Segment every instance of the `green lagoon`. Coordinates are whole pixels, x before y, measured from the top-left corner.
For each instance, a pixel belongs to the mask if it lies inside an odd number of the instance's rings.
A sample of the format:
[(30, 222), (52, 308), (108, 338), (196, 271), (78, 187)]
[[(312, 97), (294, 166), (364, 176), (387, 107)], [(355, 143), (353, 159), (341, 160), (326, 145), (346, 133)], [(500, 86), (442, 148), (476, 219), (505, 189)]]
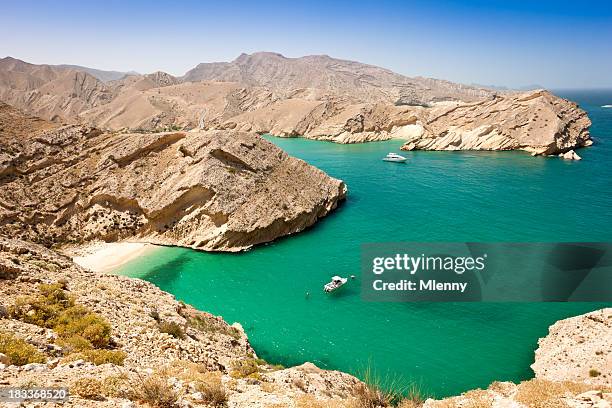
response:
[[(380, 159), (390, 151), (399, 151), (401, 140), (347, 146), (301, 139), (267, 138), (288, 152), (346, 182), (350, 191), (344, 205), (306, 232), (239, 254), (212, 254), (177, 248), (164, 248), (124, 266), (118, 273), (145, 279), (200, 309), (223, 316), (228, 322), (241, 322), (258, 354), (269, 362), (292, 366), (309, 360), (324, 368), (343, 370), (358, 375), (369, 365), (380, 375), (420, 384), (428, 393), (441, 397), (488, 385), (495, 380), (519, 381), (533, 376), (530, 368), (538, 338), (546, 335), (548, 326), (557, 320), (599, 308), (602, 304), (576, 303), (570, 304), (488, 303), (470, 304), (442, 303), (428, 304), (363, 302), (360, 296), (360, 244), (371, 242), (417, 241), (547, 242), (568, 241), (612, 241), (612, 110), (600, 106), (612, 103), (612, 92), (559, 93), (578, 102), (590, 113), (596, 146), (578, 151), (584, 160), (573, 163), (553, 158), (532, 157), (522, 152), (406, 152), (407, 164), (386, 163)], [(322, 285), (335, 275), (358, 275), (342, 292), (332, 297), (322, 292)]]

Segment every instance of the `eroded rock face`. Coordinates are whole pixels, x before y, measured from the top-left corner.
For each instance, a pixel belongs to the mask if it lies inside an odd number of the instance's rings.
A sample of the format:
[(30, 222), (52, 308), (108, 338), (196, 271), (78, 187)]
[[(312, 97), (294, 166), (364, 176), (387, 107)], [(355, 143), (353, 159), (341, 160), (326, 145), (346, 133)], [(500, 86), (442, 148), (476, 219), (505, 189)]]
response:
[(49, 245), (98, 239), (113, 241), (129, 238), (155, 243), (183, 246), (212, 251), (237, 251), (303, 230), (334, 209), (346, 194), (346, 185), (300, 160), (290, 157), (280, 149), (256, 135), (233, 131), (185, 132), (138, 134), (104, 133), (95, 129), (74, 125), (13, 141), (0, 169), (4, 175), (0, 180), (0, 233)]
[(549, 334), (538, 342), (539, 347), (536, 351), (535, 362), (531, 367), (538, 378), (556, 381), (579, 381), (595, 385), (612, 386), (612, 308), (608, 308), (559, 321), (549, 328)]
[(475, 103), (450, 105), (432, 109), (428, 116), (421, 122), (422, 130), (410, 136), (402, 150), (525, 150), (534, 154), (551, 155), (592, 144), (588, 130), (591, 123), (586, 113), (574, 103), (557, 97), (546, 91), (541, 90), (517, 95), (498, 96), (490, 100)]

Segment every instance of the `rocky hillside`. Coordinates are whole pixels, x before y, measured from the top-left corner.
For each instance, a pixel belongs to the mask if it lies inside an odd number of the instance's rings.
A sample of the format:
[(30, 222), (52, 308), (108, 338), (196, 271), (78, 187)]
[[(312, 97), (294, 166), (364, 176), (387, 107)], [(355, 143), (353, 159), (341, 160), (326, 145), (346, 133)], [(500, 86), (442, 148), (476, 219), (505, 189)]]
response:
[(0, 60), (0, 100), (36, 116), (49, 120), (60, 122), (72, 119), (84, 110), (110, 101), (113, 96), (107, 87), (96, 78), (85, 72), (55, 66), (30, 64), (13, 58), (7, 57)]
[(82, 242), (96, 239), (115, 241), (130, 238), (156, 243), (182, 246), (211, 251), (237, 251), (303, 230), (334, 209), (347, 193), (344, 183), (297, 159), (290, 157), (280, 149), (256, 135), (231, 131), (145, 133), (141, 134), (110, 133), (75, 125), (69, 125), (35, 135), (25, 134), (16, 139), (4, 138), (0, 153), (2, 165), (0, 183), (0, 233), (47, 245)]
[(521, 93), (499, 92), (434, 79), (406, 77), (378, 67), (324, 56), (289, 58), (273, 53), (242, 54), (232, 62), (200, 64), (180, 79), (162, 72), (146, 75), (129, 75), (117, 80), (103, 83), (85, 72), (50, 66), (29, 64), (10, 58), (0, 59), (0, 99), (46, 119), (57, 121), (79, 121), (90, 126), (113, 130), (225, 130), (265, 133), (288, 137), (299, 136), (342, 143), (352, 143), (401, 138), (409, 140), (404, 149), (458, 150), (463, 149), (490, 150), (523, 149), (536, 154), (554, 155), (590, 144), (589, 131), (590, 122), (585, 112), (574, 104), (544, 91)]
[(219, 317), (197, 311), (147, 282), (118, 276), (97, 274), (81, 269), (69, 259), (41, 246), (0, 237), (0, 386), (68, 387), (71, 395), (66, 407), (262, 407), (310, 407), (309, 401), (333, 402), (348, 400), (358, 380), (344, 373), (321, 370), (311, 364), (285, 369), (258, 359), (239, 324), (230, 326)]
[[(591, 124), (587, 114), (574, 103), (556, 97), (548, 92), (540, 90), (517, 95), (510, 95), (465, 105), (455, 104), (432, 109), (426, 117), (414, 126), (408, 126), (405, 138), (408, 139), (402, 150), (526, 150), (534, 154), (550, 155), (568, 151), (577, 147), (590, 146), (592, 142), (588, 130)], [(401, 133), (405, 129), (397, 128), (396, 132)]]

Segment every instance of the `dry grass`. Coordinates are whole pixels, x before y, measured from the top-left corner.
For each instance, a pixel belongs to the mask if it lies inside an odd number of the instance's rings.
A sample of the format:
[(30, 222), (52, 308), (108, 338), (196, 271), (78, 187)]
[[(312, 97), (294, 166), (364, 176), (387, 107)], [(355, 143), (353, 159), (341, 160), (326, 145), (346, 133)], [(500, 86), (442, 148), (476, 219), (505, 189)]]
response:
[(313, 396), (314, 395), (305, 394), (299, 396), (294, 399), (295, 404), (297, 408), (351, 408), (355, 407), (352, 400), (328, 399), (319, 399)]
[(466, 392), (462, 395), (466, 400), (464, 404), (463, 403), (463, 408), (491, 408), (493, 404), (494, 400), (490, 393), (484, 390), (478, 389)]
[(166, 378), (170, 377), (174, 377), (187, 383), (192, 383), (195, 389), (202, 394), (205, 403), (210, 406), (217, 407), (221, 407), (225, 405), (228, 399), (227, 392), (222, 382), (222, 373), (218, 371), (208, 371), (204, 365), (183, 360), (176, 360), (158, 370), (154, 375)]
[(567, 404), (563, 401), (563, 397), (572, 396), (597, 388), (586, 384), (564, 381), (566, 382), (556, 382), (539, 379), (533, 379), (519, 384), (518, 391), (515, 397), (517, 401), (531, 408), (566, 408)]
[(96, 365), (108, 364), (112, 364), (122, 366), (127, 355), (125, 352), (118, 350), (105, 350), (102, 349), (98, 350), (86, 350), (79, 352), (73, 353), (62, 359), (67, 362), (70, 361), (75, 361), (80, 359), (91, 362)]
[(378, 387), (359, 382), (353, 389), (353, 396), (355, 399), (353, 402), (352, 408), (378, 408), (391, 406), (392, 401), (391, 397)]
[(417, 408), (423, 405), (425, 398), (421, 388), (418, 384), (412, 383), (406, 387), (405, 381), (400, 378), (383, 378), (376, 374), (372, 369), (368, 367), (364, 371), (362, 375), (365, 383), (359, 383), (354, 387), (352, 396), (355, 397), (351, 403), (351, 408), (375, 408), (397, 406), (402, 406), (402, 408)]
[(405, 399), (401, 401), (400, 402), (397, 406), (397, 408), (418, 408), (423, 405), (419, 403), (410, 399)]

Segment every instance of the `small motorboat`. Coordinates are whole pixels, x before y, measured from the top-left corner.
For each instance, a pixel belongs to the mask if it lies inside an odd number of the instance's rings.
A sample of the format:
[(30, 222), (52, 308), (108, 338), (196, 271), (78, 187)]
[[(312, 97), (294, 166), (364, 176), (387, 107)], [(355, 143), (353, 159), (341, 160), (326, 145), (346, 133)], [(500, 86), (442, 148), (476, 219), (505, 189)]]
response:
[(396, 162), (402, 162), (400, 163), (406, 162), (407, 158), (395, 153), (390, 152), (382, 159), (383, 161)]
[(324, 285), (324, 291), (328, 293), (332, 292), (338, 289), (347, 283), (348, 279), (347, 278), (343, 278), (339, 276), (333, 276), (330, 282)]

